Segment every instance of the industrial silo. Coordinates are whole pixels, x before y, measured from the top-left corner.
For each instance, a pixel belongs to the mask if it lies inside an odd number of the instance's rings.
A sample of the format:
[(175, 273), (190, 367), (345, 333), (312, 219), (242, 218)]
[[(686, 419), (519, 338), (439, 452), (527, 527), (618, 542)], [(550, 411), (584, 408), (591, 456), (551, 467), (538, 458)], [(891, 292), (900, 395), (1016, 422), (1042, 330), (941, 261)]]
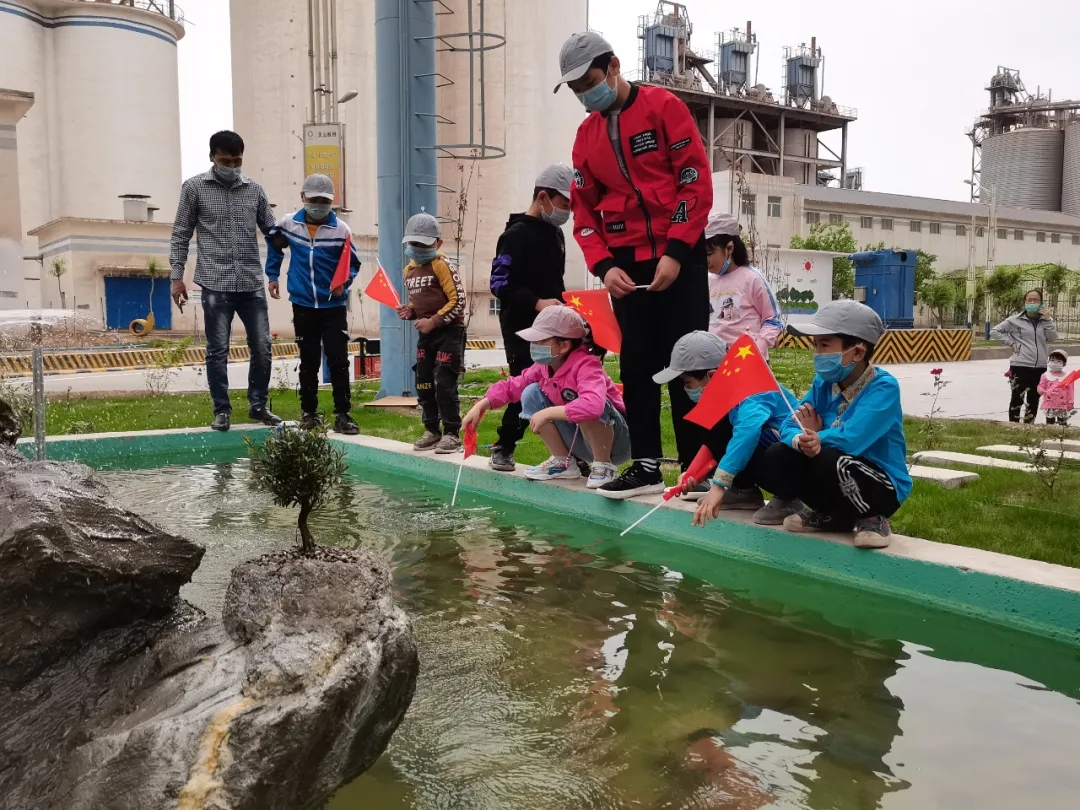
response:
[[(741, 163), (742, 169), (746, 172), (752, 171), (752, 162), (749, 156), (736, 160), (737, 154), (754, 149), (753, 139), (754, 133), (752, 120), (745, 118), (717, 118), (714, 124), (716, 151), (714, 171), (724, 171), (729, 169), (736, 163)], [(708, 123), (706, 119), (701, 125), (703, 138), (708, 139)]]
[[(462, 274), (476, 305), (470, 334), (495, 334), (498, 321), (489, 315), (488, 277), (496, 243), (510, 213), (523, 211), (528, 205), (537, 172), (556, 160), (570, 163), (574, 134), (586, 113), (571, 92), (551, 93), (559, 78), (558, 55), (565, 38), (586, 27), (586, 0), (546, 0), (543, 4), (496, 0), (443, 0), (438, 5), (437, 76), (426, 77), (437, 84), (438, 142), (457, 147), (439, 150), (439, 214), (443, 219), (445, 251), (460, 258)], [(246, 140), (245, 171), (264, 184), (280, 215), (298, 205), (304, 168), (302, 134), (313, 104), (309, 34), (309, 0), (231, 0), (234, 125)], [(377, 233), (377, 194), (375, 98), (375, 4), (371, 2), (315, 2), (321, 10), (334, 4), (335, 17), (316, 20), (318, 27), (336, 26), (336, 98), (357, 90), (359, 97), (337, 106), (337, 117), (345, 125), (349, 223), (359, 236)], [(585, 267), (567, 226), (569, 284), (580, 284)], [(471, 74), (468, 31), (487, 32), (482, 73), (479, 56), (473, 53)], [(482, 140), (489, 146), (489, 158), (505, 149), (505, 158), (473, 161)], [(374, 305), (364, 314), (367, 325), (378, 323)], [(481, 48), (480, 36), (473, 36), (472, 48)], [(366, 259), (365, 279), (375, 263)]]
[(799, 158), (814, 159), (818, 158), (818, 133), (814, 130), (797, 127), (787, 127), (783, 138), (783, 152), (785, 159), (783, 175), (792, 178), (797, 184), (817, 185), (816, 164), (803, 160), (797, 160), (787, 159), (792, 157)]
[(1076, 121), (1065, 128), (1061, 208), (1062, 212), (1070, 215), (1080, 217), (1080, 121)]
[[(157, 10), (113, 3), (90, 3), (71, 0), (4, 0), (0, 7), (0, 87), (34, 93), (35, 103), (18, 127), (19, 163), (23, 227), (28, 230), (60, 217), (119, 219), (122, 215), (121, 194), (148, 194), (165, 219), (173, 218), (181, 180), (177, 42), (183, 35), (183, 27), (169, 16), (169, 3), (160, 3)], [(36, 253), (36, 240), (27, 236), (26, 253)]]
[(997, 197), (995, 202), (999, 205), (1046, 211), (1060, 211), (1062, 199), (1062, 176), (1064, 133), (1061, 129), (1025, 128), (990, 136), (982, 144), (981, 188), (984, 192), (995, 188)]

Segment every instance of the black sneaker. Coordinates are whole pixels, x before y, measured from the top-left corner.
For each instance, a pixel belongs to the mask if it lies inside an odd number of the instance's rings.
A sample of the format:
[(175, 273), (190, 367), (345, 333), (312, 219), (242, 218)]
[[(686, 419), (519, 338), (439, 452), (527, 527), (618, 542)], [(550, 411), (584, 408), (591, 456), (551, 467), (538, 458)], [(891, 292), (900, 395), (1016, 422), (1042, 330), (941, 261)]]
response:
[(249, 419), (257, 423), (273, 427), (278, 426), (282, 424), (282, 420), (277, 416), (271, 412), (265, 407), (249, 410)]
[(513, 452), (496, 445), (492, 448), (490, 460), (490, 466), (492, 470), (503, 472), (514, 472), (516, 468)]
[(870, 516), (856, 521), (855, 528), (854, 546), (858, 548), (873, 549), (886, 548), (891, 542), (891, 528), (889, 519), (879, 516)]
[(334, 426), (334, 432), (344, 435), (357, 435), (361, 432), (358, 426), (348, 413), (342, 413), (336, 415)]
[(231, 422), (231, 417), (229, 413), (220, 413), (215, 415), (214, 419), (210, 427), (213, 431), (226, 432), (230, 430)]
[(321, 416), (317, 413), (304, 413), (300, 421), (299, 426), (300, 429), (309, 431), (322, 429), (323, 423)]
[(658, 465), (654, 470), (650, 471), (639, 461), (634, 461), (628, 469), (612, 482), (603, 486), (595, 491), (600, 495), (611, 500), (623, 500), (645, 495), (662, 494), (665, 490), (663, 478)]

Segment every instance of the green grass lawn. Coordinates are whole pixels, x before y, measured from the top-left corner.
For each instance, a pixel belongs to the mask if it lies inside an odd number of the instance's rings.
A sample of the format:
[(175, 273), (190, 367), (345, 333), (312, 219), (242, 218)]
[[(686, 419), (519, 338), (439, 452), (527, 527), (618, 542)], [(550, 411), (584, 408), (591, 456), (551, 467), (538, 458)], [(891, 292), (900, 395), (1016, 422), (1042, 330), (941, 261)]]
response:
[[(1068, 467), (1059, 474), (1053, 492), (1032, 475), (1014, 471), (979, 470), (981, 480), (961, 490), (947, 490), (917, 481), (911, 498), (894, 517), (894, 529), (901, 533), (1080, 568), (1080, 468)], [(208, 394), (192, 394), (51, 400), (47, 411), (48, 431), (51, 435), (90, 432), (113, 432), (206, 426), (212, 417)], [(1016, 444), (1022, 439), (1023, 429), (997, 423), (970, 421), (941, 421), (935, 440), (937, 449), (971, 452), (987, 444)], [(353, 413), (363, 433), (412, 443), (422, 431), (417, 414), (357, 407)], [(779, 380), (800, 395), (807, 390), (813, 375), (811, 354), (794, 349), (775, 352), (772, 364)], [(467, 371), (460, 386), (464, 411), (502, 374), (497, 369)], [(283, 380), (272, 390), (273, 410), (285, 419), (294, 420), (300, 417), (298, 396)], [(536, 465), (548, 456), (538, 437), (528, 434), (517, 450), (517, 461)], [(926, 420), (909, 418), (904, 422), (910, 453), (927, 448)], [(481, 423), (480, 447), (494, 443), (502, 412), (492, 412)], [(672, 458), (676, 451), (670, 418), (661, 421), (665, 453)], [(354, 405), (372, 400), (377, 392), (377, 384), (357, 384)], [(233, 392), (234, 412), (239, 423), (246, 416), (247, 404), (243, 392)], [(330, 391), (320, 391), (320, 407), (327, 413), (333, 412)], [(678, 469), (669, 465), (664, 472), (669, 483), (674, 483)], [(618, 380), (617, 362), (608, 359), (608, 372)]]

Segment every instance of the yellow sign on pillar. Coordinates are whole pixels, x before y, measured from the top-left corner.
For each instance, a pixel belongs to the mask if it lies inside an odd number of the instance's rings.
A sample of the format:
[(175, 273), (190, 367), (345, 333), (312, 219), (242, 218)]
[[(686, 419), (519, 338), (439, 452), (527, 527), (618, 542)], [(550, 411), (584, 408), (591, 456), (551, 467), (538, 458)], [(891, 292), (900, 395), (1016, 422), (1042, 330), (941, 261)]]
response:
[(305, 176), (316, 173), (328, 175), (334, 183), (335, 195), (334, 207), (345, 207), (345, 197), (342, 123), (327, 123), (325, 124), (308, 124), (305, 128), (304, 148), (305, 154)]

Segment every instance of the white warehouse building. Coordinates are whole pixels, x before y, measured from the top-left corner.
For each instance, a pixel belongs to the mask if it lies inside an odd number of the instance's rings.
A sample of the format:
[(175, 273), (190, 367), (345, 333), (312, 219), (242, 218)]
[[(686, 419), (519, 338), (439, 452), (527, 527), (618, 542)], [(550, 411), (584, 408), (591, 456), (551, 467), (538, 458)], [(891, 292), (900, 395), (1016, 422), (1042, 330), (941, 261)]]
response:
[[(796, 184), (791, 178), (754, 174), (744, 175), (747, 194), (738, 194), (739, 181), (728, 170), (714, 174), (715, 206), (730, 213), (736, 213), (746, 228), (753, 222), (759, 247), (788, 248), (793, 235), (807, 236), (815, 223), (848, 222), (859, 247), (885, 242), (885, 246), (911, 250), (921, 249), (938, 257), (935, 268), (940, 274), (969, 267), (969, 251), (974, 241), (976, 266), (986, 266), (988, 243), (986, 231), (990, 214), (989, 205), (839, 188)], [(1062, 263), (1074, 270), (1080, 268), (1080, 218), (1057, 212), (1002, 206), (996, 207), (996, 265)]]
[[(86, 0), (0, 0), (0, 175), (5, 203), (0, 209), (0, 307), (74, 306), (103, 321), (108, 280), (145, 272), (147, 255), (167, 256), (169, 225), (174, 215), (181, 180), (177, 45), (184, 32), (177, 9), (167, 0), (123, 0), (119, 2), (90, 2)], [(46, 273), (57, 259), (69, 270), (59, 281)], [(140, 221), (124, 222), (125, 204), (128, 216)], [(159, 210), (158, 222), (146, 221)]]

